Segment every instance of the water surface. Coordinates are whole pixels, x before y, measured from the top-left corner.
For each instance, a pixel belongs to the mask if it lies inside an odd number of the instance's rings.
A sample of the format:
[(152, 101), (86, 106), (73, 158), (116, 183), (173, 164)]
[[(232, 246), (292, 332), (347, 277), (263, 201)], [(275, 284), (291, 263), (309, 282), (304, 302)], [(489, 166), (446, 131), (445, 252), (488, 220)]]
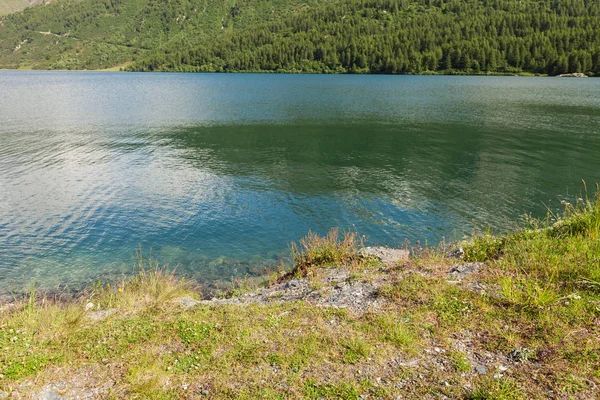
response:
[(64, 283), (74, 288), (97, 279), (110, 279), (131, 271), (138, 244), (180, 273), (207, 283), (258, 273), (286, 255), (288, 243), (313, 230), (324, 233), (332, 226), (355, 230), (368, 237), (370, 243), (397, 245), (408, 240), (426, 242), (460, 238), (476, 229), (506, 230), (526, 212), (543, 215), (547, 207), (557, 208), (561, 199), (580, 195), (584, 178), (590, 186), (600, 178), (600, 79), (573, 79), (512, 77), (366, 76), (90, 73), (84, 72), (0, 72), (0, 287), (16, 290), (32, 281), (48, 289)]

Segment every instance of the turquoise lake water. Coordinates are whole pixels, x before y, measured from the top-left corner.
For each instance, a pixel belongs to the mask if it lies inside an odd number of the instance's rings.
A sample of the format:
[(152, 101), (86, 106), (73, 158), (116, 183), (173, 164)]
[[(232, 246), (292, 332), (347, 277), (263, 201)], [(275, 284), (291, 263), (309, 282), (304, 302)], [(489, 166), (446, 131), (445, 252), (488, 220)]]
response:
[(0, 291), (16, 291), (34, 281), (42, 288), (77, 287), (99, 279), (110, 280), (131, 272), (138, 245), (181, 274), (208, 284), (258, 273), (287, 256), (288, 244), (312, 230), (323, 233), (335, 226), (360, 232), (373, 244), (397, 244), (458, 239), (489, 226), (498, 232), (511, 228), (526, 211), (542, 216), (547, 208), (560, 208), (560, 200), (576, 198), (583, 190), (582, 178), (591, 188), (600, 178), (600, 79), (576, 79), (509, 77), (262, 75), (250, 74), (162, 74), (0, 71)]

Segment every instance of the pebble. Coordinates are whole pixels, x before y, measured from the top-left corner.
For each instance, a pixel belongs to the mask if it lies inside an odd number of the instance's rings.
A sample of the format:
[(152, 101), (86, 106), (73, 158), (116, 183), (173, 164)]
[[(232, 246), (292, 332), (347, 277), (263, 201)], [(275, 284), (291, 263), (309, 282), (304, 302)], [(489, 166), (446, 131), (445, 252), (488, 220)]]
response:
[(487, 367), (483, 365), (477, 365), (476, 368), (475, 367), (477, 373), (483, 375), (487, 374)]

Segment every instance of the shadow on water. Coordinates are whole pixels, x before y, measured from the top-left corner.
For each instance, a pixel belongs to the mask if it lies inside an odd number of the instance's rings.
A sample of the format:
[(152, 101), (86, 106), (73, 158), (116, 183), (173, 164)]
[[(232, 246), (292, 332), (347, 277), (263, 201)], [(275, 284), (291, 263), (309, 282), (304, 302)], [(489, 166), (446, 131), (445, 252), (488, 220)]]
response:
[[(293, 197), (338, 197), (349, 207), (355, 199), (384, 199), (409, 213), (413, 210), (424, 212), (437, 206), (457, 214), (455, 228), (465, 221), (475, 220), (480, 225), (503, 229), (506, 217), (515, 219), (527, 210), (540, 215), (546, 211), (542, 203), (555, 194), (573, 194), (581, 190), (581, 179), (593, 180), (596, 174), (585, 166), (594, 163), (594, 152), (582, 153), (581, 148), (600, 149), (598, 137), (588, 136), (574, 140), (570, 134), (559, 135), (550, 131), (528, 131), (454, 124), (410, 125), (402, 126), (372, 122), (367, 124), (298, 125), (202, 126), (183, 128), (161, 133), (159, 137), (169, 139), (164, 143), (179, 153), (181, 159), (197, 170), (207, 169), (216, 175), (236, 177), (236, 183), (242, 188), (288, 194)], [(440, 239), (416, 233), (411, 239)], [(555, 179), (566, 174), (568, 179)]]

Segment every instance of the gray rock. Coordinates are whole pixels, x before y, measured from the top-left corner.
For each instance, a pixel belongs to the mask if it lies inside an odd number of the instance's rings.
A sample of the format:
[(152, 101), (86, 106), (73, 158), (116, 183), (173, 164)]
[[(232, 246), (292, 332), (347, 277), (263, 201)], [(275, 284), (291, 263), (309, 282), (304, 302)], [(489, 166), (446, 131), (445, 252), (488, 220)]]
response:
[(0, 392), (0, 399), (3, 399), (8, 398), (8, 393), (4, 392)]
[(201, 303), (201, 302), (189, 296), (183, 296), (185, 297), (178, 298), (174, 300), (174, 302), (180, 304), (183, 308), (187, 309), (195, 306)]
[(90, 311), (87, 315), (86, 313), (86, 318), (92, 321), (96, 322), (101, 321), (105, 319), (116, 312), (118, 310), (114, 309), (105, 309), (107, 310), (102, 310), (91, 312)]
[(463, 278), (471, 274), (478, 272), (484, 265), (483, 263), (475, 262), (473, 263), (466, 263), (454, 265), (449, 271), (449, 275), (455, 278)]
[(339, 282), (343, 282), (349, 279), (350, 277), (350, 273), (348, 270), (342, 269), (336, 269), (331, 271), (327, 279), (329, 283)]
[(464, 251), (462, 247), (460, 247), (449, 252), (447, 255), (448, 258), (455, 258), (462, 259), (464, 255)]
[(65, 397), (61, 396), (55, 392), (53, 391), (46, 391), (40, 398), (40, 400), (62, 400), (66, 399)]
[(475, 367), (477, 373), (483, 375), (487, 374), (488, 371), (486, 366), (484, 365), (477, 365), (476, 368)]
[(401, 261), (407, 261), (410, 256), (410, 251), (403, 249), (396, 249), (385, 247), (380, 246), (376, 247), (366, 247), (360, 250), (360, 254), (365, 257), (375, 257), (380, 260), (384, 264), (389, 265), (393, 265), (398, 263)]
[(520, 347), (520, 348), (513, 349), (508, 355), (509, 356), (507, 357), (515, 362), (522, 362), (529, 361), (535, 359), (535, 351), (532, 350), (527, 348)]
[(286, 283), (285, 288), (296, 288), (300, 286), (300, 282), (297, 280), (292, 280)]
[[(33, 397), (37, 400), (66, 400), (66, 397), (64, 397), (58, 394), (55, 390), (59, 390), (61, 389), (57, 386), (59, 385), (54, 385), (50, 384), (50, 385), (45, 386), (42, 391), (37, 394), (38, 395)], [(65, 385), (60, 385), (61, 387)]]

